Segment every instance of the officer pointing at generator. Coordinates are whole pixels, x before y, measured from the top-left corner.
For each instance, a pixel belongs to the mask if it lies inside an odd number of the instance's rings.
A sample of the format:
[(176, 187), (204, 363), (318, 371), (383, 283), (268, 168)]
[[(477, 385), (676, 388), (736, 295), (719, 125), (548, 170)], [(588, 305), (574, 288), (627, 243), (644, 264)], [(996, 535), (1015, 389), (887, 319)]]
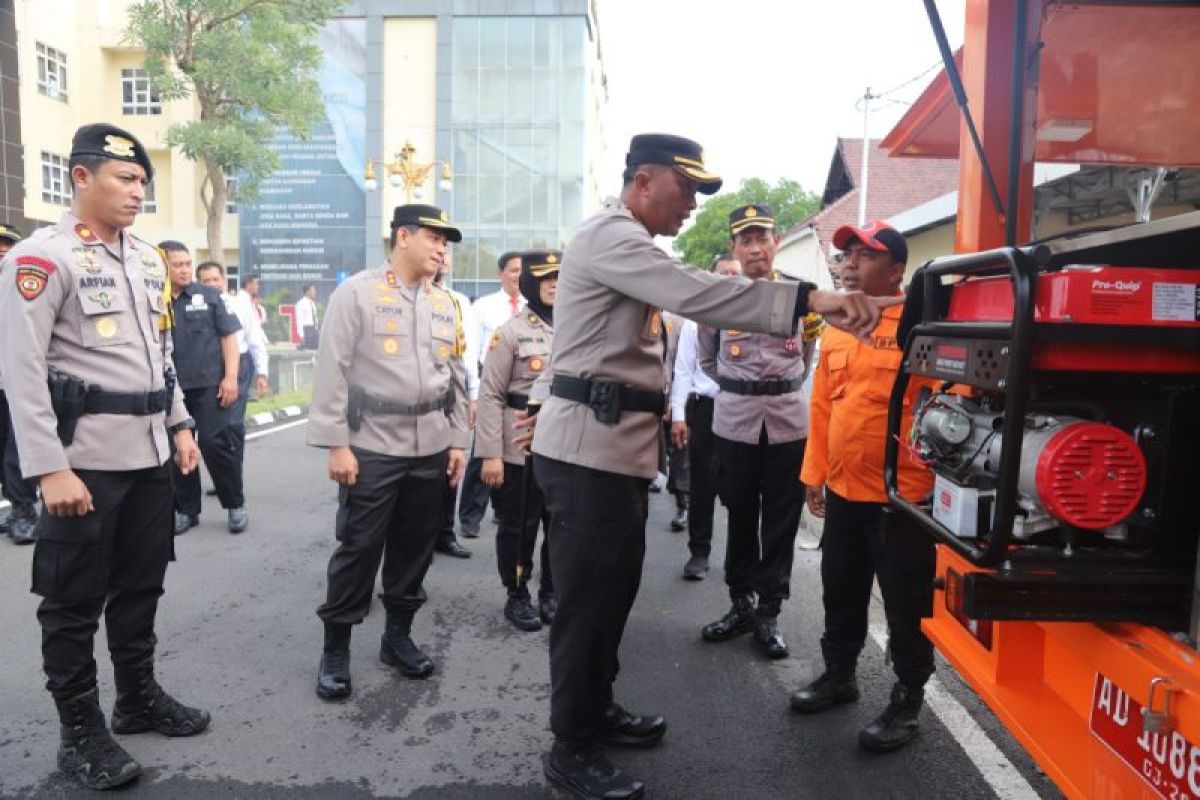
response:
[(103, 613), (118, 692), (111, 727), (119, 735), (155, 730), (168, 736), (191, 736), (209, 727), (209, 713), (182, 705), (160, 688), (154, 677), (155, 615), (172, 546), (172, 499), (167, 467), (169, 431), (173, 436), (177, 463), (185, 474), (197, 468), (198, 452), (180, 390), (173, 383), (164, 298), (165, 265), (155, 248), (127, 232), (140, 210), (154, 169), (143, 147), (133, 135), (108, 124), (92, 124), (75, 132), (70, 158), (73, 204), (57, 225), (41, 229), (14, 248), (0, 284), (0, 324), (5, 345), (0, 356), (24, 476), (38, 479), (44, 504), (33, 561), (32, 590), (43, 598), (38, 610), (45, 673), (62, 724), (58, 768), (89, 788), (108, 789), (138, 777), (142, 768), (111, 738), (99, 703), (92, 641)]
[(555, 310), (556, 328), (550, 397), (538, 415), (533, 442), (535, 477), (544, 492), (551, 517), (550, 555), (559, 605), (550, 636), (553, 748), (544, 761), (546, 777), (581, 796), (613, 800), (642, 797), (644, 787), (608, 761), (599, 745), (654, 746), (666, 732), (665, 719), (629, 713), (614, 702), (612, 688), (618, 669), (617, 653), (627, 618), (638, 590), (645, 547), (648, 486), (657, 473), (657, 435), (666, 405), (661, 309), (665, 308), (709, 325), (790, 336), (808, 311), (823, 313), (830, 322), (865, 336), (875, 327), (882, 307), (898, 302), (820, 291), (810, 284), (723, 279), (681, 265), (653, 243), (654, 235), (675, 235), (695, 207), (695, 192), (715, 193), (722, 180), (706, 170), (700, 145), (677, 135), (645, 134), (631, 140), (620, 198), (608, 198), (600, 212), (584, 222), (565, 251)]

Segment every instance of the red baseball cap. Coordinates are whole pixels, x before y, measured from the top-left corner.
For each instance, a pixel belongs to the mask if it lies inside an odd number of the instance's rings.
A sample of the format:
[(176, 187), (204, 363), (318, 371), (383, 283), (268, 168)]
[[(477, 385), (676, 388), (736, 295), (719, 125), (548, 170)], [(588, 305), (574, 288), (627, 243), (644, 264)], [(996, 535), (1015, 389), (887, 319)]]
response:
[(890, 253), (897, 262), (906, 263), (908, 254), (906, 241), (902, 235), (891, 226), (880, 220), (874, 220), (861, 228), (848, 224), (841, 226), (835, 231), (832, 241), (835, 247), (841, 250), (846, 250), (851, 241), (856, 238), (868, 249)]

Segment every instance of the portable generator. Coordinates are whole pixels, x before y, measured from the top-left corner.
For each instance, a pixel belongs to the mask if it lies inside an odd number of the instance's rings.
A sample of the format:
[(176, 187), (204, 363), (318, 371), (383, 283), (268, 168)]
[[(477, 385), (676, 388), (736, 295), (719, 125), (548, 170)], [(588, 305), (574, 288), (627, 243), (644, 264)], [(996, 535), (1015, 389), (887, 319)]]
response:
[[(1131, 621), (1187, 631), (1193, 594), (1200, 513), (1200, 223), (1200, 213), (1060, 241), (932, 260), (908, 299), (902, 329), (904, 360), (891, 399), (885, 475), (892, 508), (982, 569), (956, 578), (963, 614), (972, 619)], [(934, 494), (924, 502), (909, 503), (896, 492), (896, 463), (901, 447), (930, 467), (935, 476)], [(909, 429), (900, 430), (904, 392), (912, 374), (943, 382), (917, 396)]]

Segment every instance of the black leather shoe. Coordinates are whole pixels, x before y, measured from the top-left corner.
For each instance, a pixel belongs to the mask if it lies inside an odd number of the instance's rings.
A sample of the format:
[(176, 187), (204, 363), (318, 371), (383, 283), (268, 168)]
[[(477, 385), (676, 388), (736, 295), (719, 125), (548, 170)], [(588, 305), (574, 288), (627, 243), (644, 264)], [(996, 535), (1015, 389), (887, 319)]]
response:
[(542, 623), (538, 613), (533, 607), (528, 597), (510, 596), (505, 604), (504, 615), (514, 626), (520, 630), (528, 632), (539, 631), (542, 627)]
[(435, 547), (436, 552), (442, 553), (453, 557), (465, 559), (471, 557), (472, 552), (456, 540), (451, 540), (447, 542), (439, 542)]
[(776, 617), (764, 617), (756, 620), (754, 630), (754, 639), (761, 648), (766, 656), (771, 659), (778, 659), (787, 657), (789, 653), (788, 646), (778, 629)]
[(677, 513), (672, 519), (670, 523), (670, 530), (674, 532), (681, 532), (687, 530), (688, 518), (688, 511), (687, 507), (682, 507), (677, 509)]
[(697, 581), (703, 580), (709, 569), (708, 556), (692, 555), (685, 565), (683, 572), (684, 580)]
[(808, 685), (793, 693), (790, 698), (790, 705), (793, 711), (800, 713), (814, 713), (823, 711), (838, 705), (858, 701), (860, 694), (853, 670), (827, 668), (821, 675)]
[(174, 531), (174, 535), (181, 535), (199, 524), (199, 515), (194, 515), (184, 514), (176, 512), (175, 516)]
[(170, 737), (187, 737), (199, 734), (207, 730), (211, 722), (211, 715), (206, 711), (186, 706), (164, 691), (154, 678), (153, 659), (148, 659), (136, 665), (116, 668), (114, 676), (117, 688), (117, 697), (112, 717), (112, 731), (119, 734), (131, 734), (154, 731)]
[(923, 701), (923, 689), (914, 689), (898, 682), (893, 687), (889, 704), (881, 715), (859, 732), (858, 741), (862, 748), (875, 753), (883, 753), (897, 750), (908, 744), (917, 734), (919, 727), (918, 715)]
[(384, 635), (381, 641), (381, 661), (385, 664), (398, 667), (402, 675), (409, 678), (418, 679), (430, 676), (434, 671), (434, 664), (413, 642), (410, 635), (414, 611), (394, 611), (388, 608)]
[(231, 534), (238, 534), (246, 530), (250, 520), (250, 516), (246, 507), (241, 507), (228, 510), (228, 528)]
[(726, 641), (742, 634), (751, 632), (754, 628), (755, 618), (755, 606), (753, 600), (748, 597), (735, 598), (730, 609), (721, 619), (705, 626), (702, 630), (702, 637), (705, 641), (716, 642)]
[(352, 692), (352, 682), (350, 672), (350, 653), (348, 649), (339, 649), (335, 650), (323, 650), (316, 687), (316, 693), (319, 698), (332, 701), (348, 699)]
[(645, 716), (630, 713), (616, 703), (611, 703), (604, 711), (598, 736), (600, 742), (611, 745), (638, 748), (647, 748), (656, 745), (666, 733), (667, 723), (662, 715)]
[(57, 756), (58, 769), (85, 787), (98, 790), (112, 789), (129, 783), (141, 775), (143, 769), (113, 738), (106, 726), (103, 714), (99, 706), (97, 691), (92, 689), (82, 695), (65, 701), (56, 701), (61, 724), (61, 741)]
[(549, 625), (553, 623), (557, 610), (557, 598), (553, 595), (543, 595), (539, 597), (538, 605), (539, 615), (544, 624)]
[(472, 539), (479, 538), (480, 534), (478, 528), (471, 529), (463, 528), (460, 533), (464, 538), (470, 538)]
[(556, 741), (550, 752), (543, 757), (544, 773), (549, 781), (565, 789), (575, 797), (584, 800), (640, 800), (644, 794), (644, 786), (611, 763), (599, 748), (591, 744), (571, 745)]
[(12, 542), (18, 545), (25, 545), (34, 543), (36, 538), (37, 512), (33, 505), (17, 504), (13, 506), (10, 516), (8, 535)]

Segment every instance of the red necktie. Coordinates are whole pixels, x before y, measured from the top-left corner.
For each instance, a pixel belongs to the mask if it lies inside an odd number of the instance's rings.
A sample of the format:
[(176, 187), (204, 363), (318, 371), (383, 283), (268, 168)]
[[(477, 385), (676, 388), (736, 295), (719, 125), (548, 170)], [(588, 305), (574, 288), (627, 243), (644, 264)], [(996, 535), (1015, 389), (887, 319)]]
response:
[(515, 317), (518, 313), (518, 297), (514, 295), (509, 298), (511, 310), (511, 316)]

